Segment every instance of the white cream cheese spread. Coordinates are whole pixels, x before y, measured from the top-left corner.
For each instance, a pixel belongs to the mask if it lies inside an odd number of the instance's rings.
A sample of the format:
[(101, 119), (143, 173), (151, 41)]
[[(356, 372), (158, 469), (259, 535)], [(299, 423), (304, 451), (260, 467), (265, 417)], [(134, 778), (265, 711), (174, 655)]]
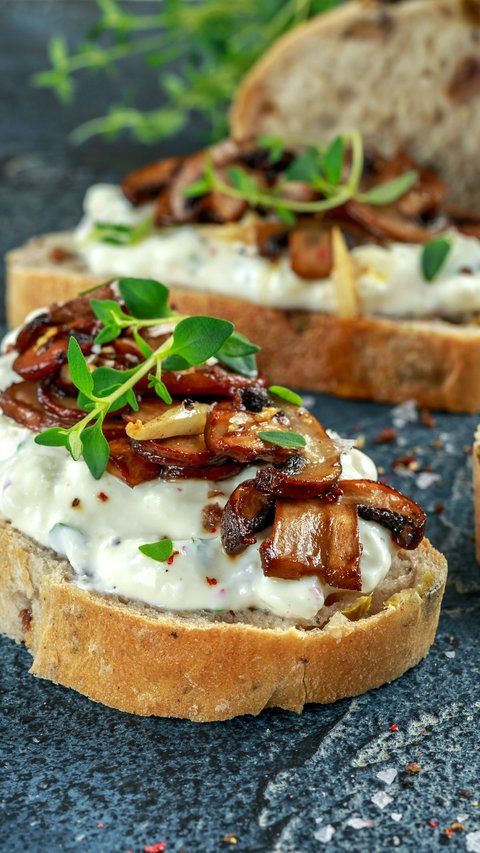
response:
[[(158, 278), (169, 286), (182, 285), (189, 288), (235, 296), (263, 305), (294, 309), (304, 309), (332, 313), (336, 311), (335, 289), (331, 278), (313, 281), (302, 279), (293, 272), (286, 257), (275, 263), (260, 256), (254, 246), (234, 241), (214, 239), (212, 230), (201, 226), (187, 225), (158, 229), (135, 245), (119, 246), (90, 239), (96, 222), (134, 226), (153, 215), (152, 204), (135, 208), (125, 199), (119, 187), (99, 183), (89, 189), (85, 199), (85, 216), (75, 234), (76, 247), (92, 274), (99, 276), (125, 275)], [(442, 269), (433, 282), (426, 281), (421, 270), (421, 245), (394, 243), (387, 246), (365, 245), (352, 249), (358, 272), (357, 285), (362, 313), (396, 317), (423, 317), (438, 316), (454, 319), (480, 310), (480, 241), (451, 230), (452, 248)]]
[[(132, 488), (106, 472), (99, 482), (93, 479), (83, 461), (74, 462), (64, 448), (38, 446), (34, 441), (34, 434), (11, 419), (0, 414), (0, 517), (9, 520), (15, 528), (68, 559), (75, 573), (76, 582), (86, 588), (142, 601), (161, 608), (177, 610), (242, 610), (253, 607), (287, 618), (312, 619), (322, 606), (330, 588), (313, 576), (296, 581), (264, 577), (258, 547), (268, 531), (259, 535), (257, 546), (250, 546), (235, 558), (227, 556), (221, 545), (219, 532), (207, 533), (202, 526), (202, 510), (206, 504), (219, 503), (222, 507), (238, 483), (253, 476), (255, 469), (249, 467), (236, 477), (214, 483), (200, 480), (149, 481)], [(396, 549), (387, 530), (373, 522), (360, 520), (362, 590), (368, 593), (380, 583), (388, 572)], [(376, 467), (368, 456), (344, 443), (342, 447), (342, 477), (376, 479)], [(171, 564), (156, 562), (139, 552), (139, 545), (158, 540), (163, 537), (172, 538), (176, 553)], [(10, 370), (14, 355), (0, 357), (0, 387), (4, 388), (20, 378)], [(223, 492), (212, 496), (212, 490)]]

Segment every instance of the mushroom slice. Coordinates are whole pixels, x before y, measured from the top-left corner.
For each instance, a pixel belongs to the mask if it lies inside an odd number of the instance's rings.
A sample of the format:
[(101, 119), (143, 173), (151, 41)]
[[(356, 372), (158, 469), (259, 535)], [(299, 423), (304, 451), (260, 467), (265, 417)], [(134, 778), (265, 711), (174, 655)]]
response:
[(137, 455), (126, 438), (117, 438), (109, 441), (110, 455), (107, 468), (110, 473), (127, 483), (131, 488), (141, 483), (155, 479), (159, 476), (159, 466)]
[(196, 435), (192, 436), (176, 436), (162, 440), (132, 440), (131, 444), (135, 452), (148, 460), (157, 464), (192, 468), (213, 464), (218, 461), (218, 457), (207, 448), (203, 435)]
[[(66, 334), (61, 337), (57, 337), (58, 333), (57, 327), (50, 327), (50, 329), (31, 346), (15, 359), (12, 366), (14, 371), (25, 379), (32, 381), (43, 378), (57, 371), (61, 366), (67, 362), (67, 357), (69, 341), (69, 336)], [(84, 354), (89, 353), (93, 345), (93, 336), (77, 331), (74, 335)]]
[(171, 480), (186, 479), (198, 479), (214, 481), (230, 478), (237, 475), (242, 469), (241, 465), (232, 461), (223, 461), (216, 464), (212, 464), (205, 466), (190, 467), (172, 466), (162, 466), (159, 470), (159, 475), (161, 479)]
[(293, 501), (280, 499), (276, 504), (273, 532), (259, 547), (264, 575), (286, 579), (298, 579), (304, 576), (315, 575), (332, 587), (359, 591), (361, 587), (360, 561), (361, 547), (359, 538), (356, 506), (325, 502), (321, 500)]
[(20, 329), (15, 342), (15, 348), (20, 355), (30, 348), (41, 335), (45, 335), (52, 323), (49, 312), (42, 312), (34, 317), (24, 325)]
[(46, 428), (59, 425), (67, 427), (75, 423), (75, 418), (66, 423), (44, 410), (37, 397), (37, 382), (24, 381), (18, 383), (14, 383), (5, 390), (0, 392), (0, 406), (4, 414), (23, 426), (36, 432), (40, 432)]
[(264, 441), (259, 437), (258, 432), (271, 430), (276, 431), (288, 431), (289, 423), (282, 414), (281, 410), (275, 406), (266, 408), (257, 413), (248, 412), (235, 406), (228, 402), (218, 404), (208, 413), (205, 432), (205, 442), (212, 452), (218, 455), (231, 457), (241, 462), (251, 462), (258, 460), (277, 462), (285, 461), (291, 454), (291, 450)]
[(376, 237), (386, 238), (400, 242), (417, 243), (423, 243), (432, 239), (433, 231), (417, 224), (409, 218), (401, 213), (395, 204), (380, 206), (371, 205), (352, 199), (346, 203), (345, 208), (351, 218), (362, 225)]
[(365, 519), (374, 521), (386, 527), (391, 531), (394, 542), (402, 548), (411, 550), (416, 548), (423, 538), (426, 524), (426, 515), (420, 506), (397, 491), (381, 483), (363, 480), (343, 480), (338, 483), (338, 490), (341, 494), (339, 500), (342, 505), (355, 505), (358, 509), (359, 516)]
[(331, 230), (323, 228), (318, 222), (307, 227), (297, 228), (290, 233), (288, 241), (290, 264), (293, 271), (302, 278), (308, 280), (316, 280), (328, 277), (332, 269), (332, 239)]
[(252, 379), (230, 372), (219, 365), (194, 368), (183, 371), (167, 371), (162, 374), (162, 379), (172, 396), (191, 397), (233, 397), (238, 390), (258, 385), (264, 383), (261, 378)]
[(135, 206), (154, 199), (169, 182), (185, 159), (184, 157), (176, 156), (152, 163), (137, 170), (131, 173), (122, 181), (121, 186), (123, 192), (127, 199)]
[(210, 405), (189, 400), (185, 400), (177, 405), (168, 406), (166, 410), (154, 417), (144, 421), (139, 417), (135, 420), (129, 420), (126, 426), (126, 432), (129, 437), (138, 441), (154, 439), (160, 440), (176, 436), (193, 436), (202, 435), (205, 428), (207, 413)]
[(264, 529), (272, 523), (274, 517), (275, 497), (263, 494), (255, 488), (255, 481), (251, 479), (240, 484), (231, 495), (224, 508), (221, 521), (221, 539), (223, 547), (227, 554), (234, 555), (244, 550), (247, 546), (256, 542), (256, 538), (254, 534)]

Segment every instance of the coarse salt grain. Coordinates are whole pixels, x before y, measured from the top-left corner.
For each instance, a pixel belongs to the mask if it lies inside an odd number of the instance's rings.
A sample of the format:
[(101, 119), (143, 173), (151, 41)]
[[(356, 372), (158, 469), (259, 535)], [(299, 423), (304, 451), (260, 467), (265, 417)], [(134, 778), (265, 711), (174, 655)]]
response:
[(406, 424), (418, 421), (418, 408), (415, 400), (409, 400), (393, 408), (391, 412), (393, 424), (397, 429), (402, 429)]
[(469, 853), (480, 853), (480, 830), (473, 832), (467, 833), (466, 838), (466, 848)]
[(380, 791), (371, 797), (371, 801), (381, 809), (383, 809), (393, 801), (393, 797), (390, 796), (383, 791)]
[(425, 489), (430, 487), (441, 480), (440, 474), (433, 472), (423, 471), (417, 475), (416, 480), (416, 486), (421, 489)]
[(456, 654), (454, 650), (448, 650), (450, 651), (445, 651), (444, 653), (446, 657), (451, 659), (455, 658), (455, 654)]
[(314, 832), (315, 839), (323, 843), (326, 843), (330, 841), (335, 833), (335, 828), (329, 824), (320, 828)]
[(394, 768), (386, 768), (385, 770), (381, 770), (376, 774), (378, 779), (388, 785), (390, 785), (395, 779), (397, 775), (398, 771)]
[(346, 825), (356, 830), (372, 826), (374, 822), (370, 819), (365, 819), (353, 817), (348, 820), (347, 821)]
[(399, 822), (402, 818), (402, 813), (401, 813), (394, 812), (390, 815), (393, 821)]
[(395, 846), (399, 846), (401, 842), (401, 840), (398, 836), (394, 836), (392, 840), (393, 840), (394, 847)]

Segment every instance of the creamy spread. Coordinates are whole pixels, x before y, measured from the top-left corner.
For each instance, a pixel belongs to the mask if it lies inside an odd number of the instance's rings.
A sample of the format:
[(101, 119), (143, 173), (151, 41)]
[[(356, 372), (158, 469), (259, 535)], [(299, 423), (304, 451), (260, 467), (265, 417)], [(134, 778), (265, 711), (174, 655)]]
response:
[[(158, 278), (170, 286), (181, 285), (194, 289), (242, 297), (257, 304), (286, 308), (314, 310), (331, 313), (337, 309), (334, 285), (331, 278), (313, 281), (302, 279), (293, 272), (286, 257), (274, 263), (260, 256), (255, 246), (236, 241), (214, 239), (214, 230), (196, 225), (187, 225), (158, 229), (135, 245), (118, 246), (90, 239), (94, 223), (104, 222), (134, 226), (153, 215), (153, 206), (148, 204), (135, 208), (124, 197), (119, 187), (101, 184), (89, 188), (85, 200), (85, 216), (75, 234), (76, 246), (92, 274), (100, 276), (125, 275)], [(420, 260), (422, 247), (416, 244), (392, 243), (388, 246), (364, 245), (352, 249), (358, 273), (357, 284), (361, 310), (365, 313), (396, 317), (422, 317), (435, 315), (453, 319), (480, 311), (480, 241), (451, 230), (452, 248), (442, 269), (433, 282), (427, 282), (422, 275)]]
[[(34, 441), (34, 434), (11, 419), (0, 414), (0, 516), (26, 535), (68, 559), (74, 570), (76, 582), (86, 588), (142, 601), (161, 608), (180, 610), (238, 611), (254, 607), (288, 618), (311, 619), (322, 606), (330, 588), (315, 577), (287, 580), (263, 576), (258, 546), (269, 530), (259, 535), (257, 544), (234, 558), (227, 556), (222, 547), (218, 531), (207, 534), (202, 525), (202, 510), (206, 504), (224, 504), (238, 483), (253, 476), (256, 469), (248, 466), (236, 477), (214, 483), (200, 480), (149, 481), (132, 488), (106, 472), (99, 482), (93, 479), (83, 461), (74, 462), (64, 448), (38, 446)], [(396, 549), (387, 530), (373, 522), (360, 520), (362, 590), (367, 593), (376, 587), (388, 573)], [(342, 477), (376, 479), (376, 467), (369, 457), (345, 442), (341, 446)], [(171, 564), (156, 562), (139, 552), (138, 545), (157, 541), (163, 537), (172, 538), (176, 552)], [(14, 355), (0, 357), (0, 387), (4, 388), (20, 378), (10, 369)], [(221, 490), (222, 494), (209, 497), (211, 490)]]

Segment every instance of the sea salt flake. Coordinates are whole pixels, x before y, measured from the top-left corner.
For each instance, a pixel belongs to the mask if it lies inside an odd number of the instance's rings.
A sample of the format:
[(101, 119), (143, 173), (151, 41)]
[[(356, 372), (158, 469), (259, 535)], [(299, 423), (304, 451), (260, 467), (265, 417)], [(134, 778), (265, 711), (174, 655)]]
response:
[(390, 815), (394, 821), (399, 822), (402, 818), (402, 813), (394, 812)]
[(386, 768), (385, 770), (381, 770), (376, 774), (378, 779), (388, 785), (389, 785), (394, 781), (397, 776), (398, 771), (394, 768)]
[(393, 797), (390, 796), (383, 791), (378, 791), (373, 797), (372, 795), (371, 801), (381, 809), (383, 809), (393, 801)]
[(398, 836), (394, 836), (392, 840), (393, 840), (394, 847), (395, 846), (399, 846), (401, 842), (401, 840)]
[(440, 474), (434, 472), (424, 471), (418, 474), (416, 478), (416, 486), (421, 489), (426, 489), (430, 487), (441, 480)]
[(459, 823), (463, 823), (471, 816), (467, 813), (463, 813), (456, 816), (458, 817), (456, 818)]
[(406, 424), (418, 421), (418, 408), (415, 400), (409, 400), (393, 408), (391, 412), (394, 427), (401, 430)]
[(374, 822), (370, 819), (365, 819), (353, 817), (348, 820), (347, 821), (346, 825), (356, 830), (372, 826)]
[(480, 830), (473, 832), (467, 833), (466, 838), (466, 848), (469, 853), (480, 853)]
[(332, 838), (335, 832), (335, 828), (329, 824), (325, 826), (320, 828), (314, 832), (315, 839), (323, 843), (329, 842)]
[(448, 650), (450, 651), (445, 651), (444, 653), (446, 657), (451, 659), (455, 658), (455, 654), (456, 654), (454, 650)]

